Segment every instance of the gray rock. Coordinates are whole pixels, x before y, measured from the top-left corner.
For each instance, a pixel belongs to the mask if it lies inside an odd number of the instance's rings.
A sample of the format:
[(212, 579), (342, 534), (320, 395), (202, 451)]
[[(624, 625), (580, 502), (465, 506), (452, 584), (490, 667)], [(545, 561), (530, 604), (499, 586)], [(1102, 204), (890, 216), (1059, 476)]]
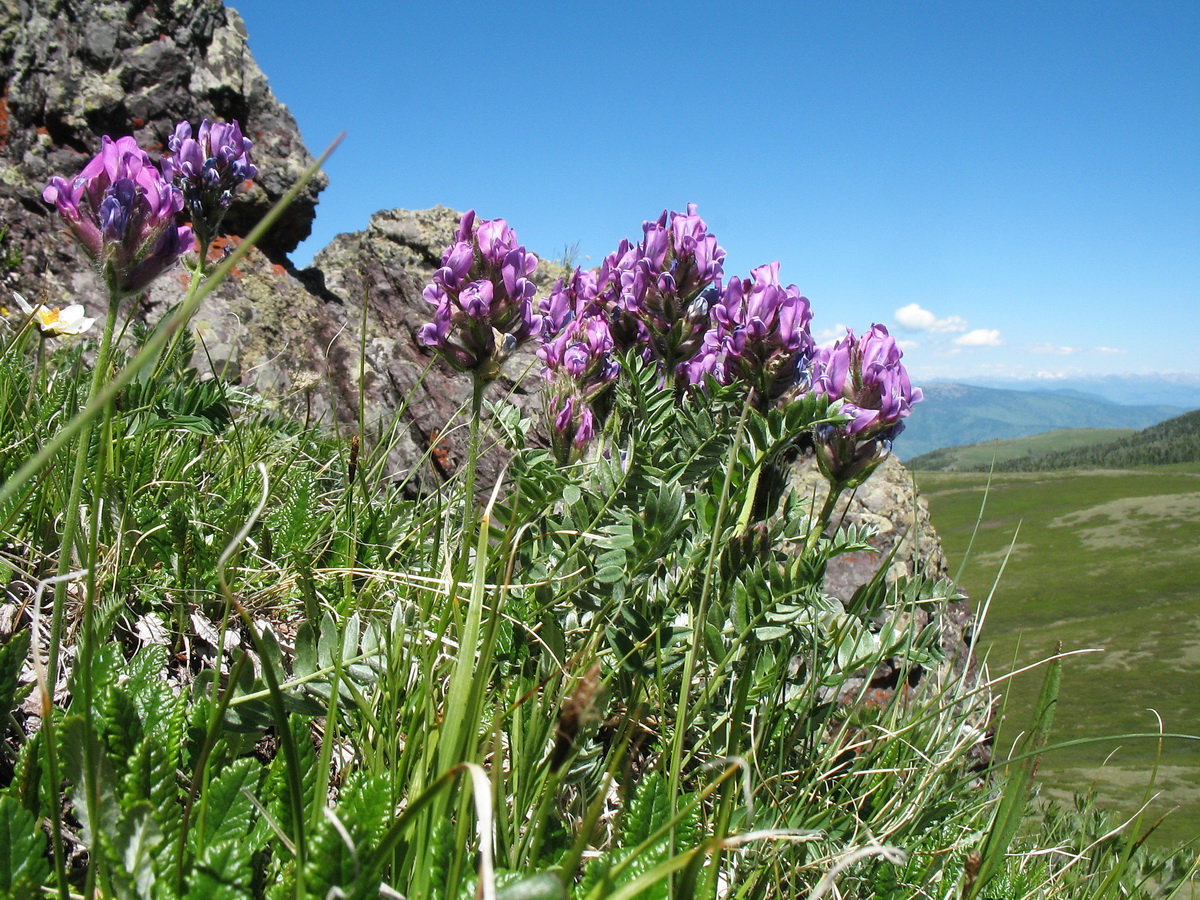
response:
[[(25, 259), (15, 281), (29, 297), (69, 295), (81, 301), (99, 301), (101, 289), (95, 280), (79, 282), (70, 274), (88, 266), (73, 242), (46, 240), (60, 227), (40, 194), (51, 174), (72, 178), (99, 149), (101, 135), (131, 135), (156, 159), (177, 122), (237, 118), (254, 144), (254, 159), (261, 172), (252, 189), (230, 211), (224, 226), (231, 235), (244, 235), (312, 163), (292, 116), (275, 97), (248, 49), (245, 28), (239, 15), (216, 0), (177, 0), (153, 4), (113, 0), (9, 0), (0, 4), (0, 224), (9, 228), (8, 246), (21, 251)], [(310, 233), (317, 197), (327, 181), (320, 174), (261, 243), (259, 249), (278, 261)]]

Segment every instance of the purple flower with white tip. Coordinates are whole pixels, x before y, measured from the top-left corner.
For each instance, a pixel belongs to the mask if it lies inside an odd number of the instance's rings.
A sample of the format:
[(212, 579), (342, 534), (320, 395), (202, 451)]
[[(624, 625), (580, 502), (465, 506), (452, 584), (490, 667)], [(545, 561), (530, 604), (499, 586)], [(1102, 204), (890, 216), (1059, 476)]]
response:
[(756, 389), (761, 406), (777, 400), (798, 384), (813, 352), (813, 343), (809, 329), (812, 316), (809, 302), (795, 285), (782, 286), (779, 277), (778, 261), (753, 269), (750, 279), (735, 278), (728, 282), (712, 309), (714, 328), (709, 331), (698, 358), (689, 362), (689, 373), (695, 383), (694, 373), (708, 371), (724, 383), (739, 379)]
[(596, 280), (594, 274), (577, 270), (570, 281), (559, 280), (549, 298), (541, 302), (548, 328), (546, 339), (537, 352), (544, 365), (542, 375), (550, 384), (547, 410), (550, 415), (552, 444), (560, 462), (566, 463), (580, 452), (594, 435), (598, 419), (603, 421), (603, 395), (619, 375), (620, 367), (614, 353), (615, 344), (608, 321), (596, 306)]
[(660, 360), (672, 376), (685, 377), (684, 365), (701, 347), (710, 324), (709, 308), (715, 291), (720, 291), (724, 252), (695, 211), (695, 204), (689, 204), (685, 213), (663, 211), (658, 220), (644, 222), (642, 241), (632, 246), (627, 240), (605, 260), (600, 273), (600, 295), (611, 320), (615, 339), (622, 350), (645, 344), (648, 356)]
[(883, 325), (875, 325), (859, 338), (850, 331), (842, 341), (816, 351), (812, 368), (812, 389), (833, 401), (842, 401), (841, 412), (851, 418), (841, 426), (819, 426), (815, 433), (818, 461), (829, 478), (844, 484), (861, 481), (886, 455), (894, 439), (904, 428), (903, 420), (923, 397), (921, 389), (912, 387), (907, 371), (901, 362), (902, 352)]
[(440, 266), (422, 295), (435, 308), (433, 321), (421, 327), (416, 335), (420, 343), (435, 348), (455, 369), (472, 372), (478, 379), (491, 380), (497, 376), (504, 361), (523, 342), (543, 331), (542, 317), (534, 312), (533, 299), (536, 289), (530, 278), (538, 264), (538, 258), (520, 245), (514, 232), (503, 219), (477, 221), (473, 210), (462, 216), (454, 241), (443, 254)]
[(164, 176), (181, 190), (195, 227), (205, 243), (216, 235), (220, 222), (238, 190), (257, 176), (257, 169), (250, 160), (251, 141), (244, 137), (237, 121), (211, 123), (205, 118), (194, 135), (191, 124), (185, 121), (179, 123), (168, 140), (169, 155), (163, 157), (162, 164)]
[(97, 262), (113, 300), (142, 292), (154, 279), (174, 265), (193, 245), (192, 228), (175, 226), (175, 216), (183, 209), (183, 195), (164, 178), (131, 136), (115, 139), (104, 135), (101, 152), (88, 163), (77, 177), (69, 182), (58, 176), (51, 177), (43, 192), (43, 199), (56, 207), (59, 215), (88, 254)]

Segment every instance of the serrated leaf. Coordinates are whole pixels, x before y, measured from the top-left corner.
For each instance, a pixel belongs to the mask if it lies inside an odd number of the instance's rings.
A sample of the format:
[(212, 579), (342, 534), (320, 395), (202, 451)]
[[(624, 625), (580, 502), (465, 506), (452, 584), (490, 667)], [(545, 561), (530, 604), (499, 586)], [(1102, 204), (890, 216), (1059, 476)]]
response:
[(143, 734), (142, 724), (137, 706), (126, 690), (121, 687), (114, 686), (108, 693), (106, 705), (108, 713), (103, 735), (103, 740), (110, 759), (116, 760), (122, 767), (120, 774), (124, 774), (127, 755), (141, 742)]
[(20, 673), (30, 645), (31, 630), (25, 629), (16, 633), (0, 650), (0, 718), (7, 718), (7, 714), (17, 707), (33, 685), (20, 686)]
[(47, 837), (39, 827), (35, 816), (14, 799), (0, 794), (0, 896), (18, 898), (40, 896), (40, 886), (48, 880), (50, 872), (47, 857)]
[(138, 898), (148, 898), (155, 879), (153, 864), (155, 858), (154, 852), (162, 842), (163, 836), (153, 817), (151, 806), (147, 801), (135, 805), (126, 811), (113, 839), (113, 846), (133, 884)]
[[(85, 748), (87, 739), (94, 740), (99, 750), (100, 737), (90, 733), (92, 726), (79, 715), (71, 715), (64, 719), (60, 728), (61, 742), (67, 778), (72, 784), (69, 794), (81, 826), (81, 835), (85, 843), (92, 844), (98, 831), (112, 833), (118, 825), (119, 811), (115, 796), (117, 779), (107, 755), (97, 751), (94, 765), (85, 765)], [(99, 821), (92, 822), (92, 811), (85, 800), (89, 795), (95, 798), (95, 812)]]
[[(204, 825), (202, 837), (204, 844), (244, 840), (254, 826), (255, 810), (245, 792), (256, 794), (263, 771), (261, 764), (251, 756), (236, 760), (222, 771), (209, 784), (202, 797)], [(192, 835), (196, 840), (201, 837), (194, 829)]]
[(176, 782), (176, 768), (175, 761), (178, 751), (166, 735), (158, 736), (147, 734), (130, 757), (128, 770), (122, 781), (122, 806), (128, 810), (140, 802), (148, 802), (152, 810), (152, 814), (165, 842), (170, 843), (178, 834), (182, 807), (179, 789)]
[(207, 845), (198, 859), (189, 882), (186, 900), (240, 900), (253, 895), (251, 888), (251, 846), (245, 841), (228, 840)]

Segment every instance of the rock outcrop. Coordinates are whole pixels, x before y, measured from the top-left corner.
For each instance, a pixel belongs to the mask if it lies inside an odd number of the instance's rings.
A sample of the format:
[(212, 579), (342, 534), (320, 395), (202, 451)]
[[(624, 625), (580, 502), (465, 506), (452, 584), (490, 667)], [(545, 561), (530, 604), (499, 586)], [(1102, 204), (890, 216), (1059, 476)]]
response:
[[(60, 228), (40, 194), (50, 175), (74, 176), (98, 150), (101, 135), (133, 135), (144, 149), (156, 157), (179, 120), (237, 119), (253, 143), (260, 174), (253, 187), (230, 211), (225, 224), (229, 234), (244, 235), (312, 163), (292, 116), (274, 95), (248, 49), (246, 31), (239, 14), (215, 0), (0, 0), (0, 225), (8, 228), (7, 248), (23, 253), (22, 287), (31, 296), (65, 294), (84, 301), (100, 296), (95, 279), (75, 277), (89, 268), (72, 242), (46, 240)], [(320, 174), (259, 246), (264, 253), (279, 262), (308, 235), (324, 177)]]
[[(860, 488), (841, 497), (831, 517), (831, 529), (841, 525), (871, 528), (873, 551), (860, 551), (835, 557), (827, 569), (824, 587), (829, 594), (845, 602), (851, 599), (858, 587), (869, 582), (889, 556), (893, 557), (885, 577), (889, 584), (920, 574), (932, 578), (948, 578), (948, 564), (924, 500), (919, 496), (911, 476), (895, 456), (890, 456)], [(956, 600), (939, 607), (918, 607), (914, 628), (918, 633), (936, 617), (941, 651), (948, 663), (941, 673), (945, 678), (965, 675), (969, 683), (978, 683), (979, 665), (970, 653), (975, 620), (967, 600)], [(849, 702), (862, 693), (870, 703), (884, 707), (897, 690), (912, 695), (929, 673), (905, 668), (897, 660), (889, 660), (873, 671), (862, 671), (840, 688), (843, 702)], [(818, 508), (828, 495), (828, 484), (811, 458), (797, 465), (792, 484), (801, 495), (811, 496)], [(982, 744), (972, 753), (977, 762), (986, 762), (991, 748)]]

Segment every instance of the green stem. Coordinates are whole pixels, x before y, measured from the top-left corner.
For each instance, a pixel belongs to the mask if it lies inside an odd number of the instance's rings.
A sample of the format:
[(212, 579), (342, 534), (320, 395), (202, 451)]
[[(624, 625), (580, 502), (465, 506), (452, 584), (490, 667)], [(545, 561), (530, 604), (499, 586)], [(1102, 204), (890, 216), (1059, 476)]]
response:
[[(63, 536), (60, 544), (57, 576), (64, 576), (72, 570), (72, 561), (77, 537), (79, 513), (88, 463), (88, 453), (95, 418), (89, 418), (83, 422), (78, 434), (73, 475), (64, 515)], [(64, 578), (56, 583), (52, 611), (50, 640), (48, 652), (48, 681), (52, 695), (58, 676), (58, 662), (62, 636), (63, 616), (69, 582)], [(109, 364), (112, 340), (118, 313), (118, 304), (115, 299), (110, 299), (105, 326), (93, 370), (88, 398), (89, 402), (101, 391)]]
[[(751, 638), (742, 644), (746, 649), (746, 658), (738, 669), (733, 710), (728, 722), (728, 736), (726, 744), (726, 764), (731, 764), (742, 755), (742, 734), (744, 730), (749, 691), (754, 678), (758, 650), (761, 645)], [(727, 837), (736, 799), (742, 783), (741, 779), (729, 781), (723, 788), (719, 805), (716, 829), (713, 835), (720, 841)], [(723, 851), (722, 845), (718, 843), (713, 851), (709, 882), (712, 888), (712, 896), (717, 896), (717, 888)]]
[[(166, 348), (162, 353), (152, 373), (151, 381), (155, 381), (164, 375), (169, 362), (173, 358), (184, 329), (180, 328), (174, 331)], [(193, 271), (184, 303), (196, 291), (207, 271), (205, 263), (206, 259), (206, 251), (202, 246), (201, 258)]]
[(35, 377), (31, 382), (29, 403), (32, 404), (35, 389), (41, 395), (45, 395), (46, 383), (45, 358), (45, 352), (46, 336), (39, 331), (38, 339), (39, 341), (36, 362)]
[(461, 540), (463, 548), (469, 546), (468, 527), (474, 520), (475, 498), (475, 487), (477, 460), (480, 450), (480, 427), (482, 400), (487, 383), (484, 379), (475, 376), (473, 383), (469, 445), (466, 466), (464, 473), (464, 495)]
[[(700, 596), (691, 619), (692, 635), (684, 663), (671, 747), (668, 790), (672, 819), (677, 815), (678, 807), (684, 738), (687, 730), (690, 690), (703, 638), (703, 631), (709, 608), (713, 577), (718, 565), (719, 548), (724, 545), (723, 524), (728, 511), (734, 470), (745, 432), (745, 426), (751, 407), (751, 396), (748, 395), (740, 416), (730, 453), (728, 466), (711, 535), (711, 543)], [(668, 857), (676, 854), (676, 828), (672, 825), (669, 838)], [(671, 896), (674, 897), (674, 883), (671, 882)]]
[(844, 483), (831, 481), (829, 491), (821, 510), (810, 529), (806, 543), (805, 551), (810, 553), (815, 549), (829, 522), (838, 501), (845, 488)]

